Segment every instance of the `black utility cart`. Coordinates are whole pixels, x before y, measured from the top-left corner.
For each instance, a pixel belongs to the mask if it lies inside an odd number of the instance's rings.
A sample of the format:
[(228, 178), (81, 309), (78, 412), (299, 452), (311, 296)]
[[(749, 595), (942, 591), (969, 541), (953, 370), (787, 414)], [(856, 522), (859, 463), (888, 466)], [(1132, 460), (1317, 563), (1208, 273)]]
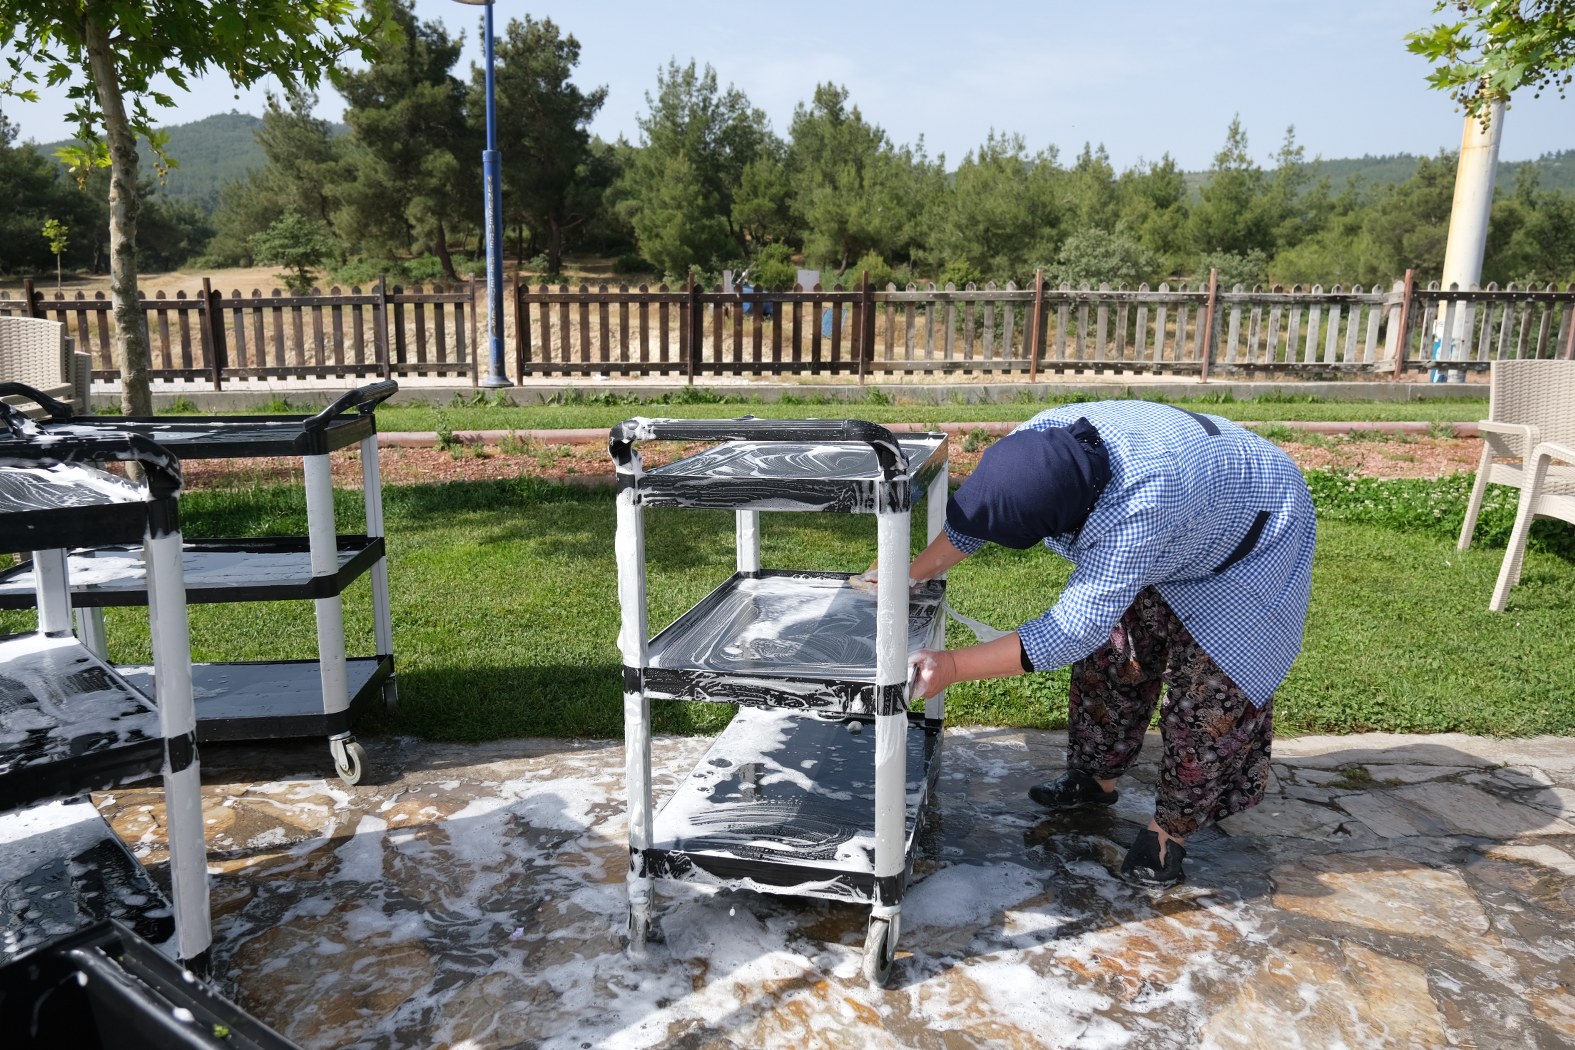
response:
[[(315, 602), (318, 659), (197, 664), (194, 671), (201, 742), (326, 736), (338, 776), (353, 785), (366, 774), (366, 753), (352, 734), (353, 724), (379, 693), (390, 708), (396, 701), (392, 628), (374, 409), (398, 390), (397, 382), (385, 381), (349, 391), (320, 412), (310, 416), (73, 417), (68, 406), (16, 384), (0, 384), (0, 395), (24, 393), (46, 410), (38, 430), (47, 437), (87, 437), (110, 430), (146, 437), (182, 460), (299, 457), (303, 464), (308, 536), (193, 540), (185, 545), (184, 560), (188, 600), (194, 603), (300, 600)], [(101, 608), (147, 604), (147, 593), (136, 551), (121, 545), (98, 545), (71, 552), (72, 601), (85, 612), (78, 627), (85, 643), (102, 657), (106, 653)], [(365, 534), (338, 535), (335, 528), (329, 453), (355, 444), (360, 446), (364, 485)], [(351, 659), (346, 652), (341, 593), (363, 574), (371, 575), (376, 654)], [(25, 608), (33, 599), (31, 568), (22, 566), (0, 576), (0, 608)], [(151, 668), (121, 668), (133, 684), (147, 684)]]
[[(116, 918), (150, 942), (172, 942), (175, 958), (192, 970), (206, 967), (211, 935), (178, 511), (179, 467), (173, 456), (140, 436), (111, 433), (44, 437), (7, 408), (0, 429), (0, 552), (28, 554), (36, 588), (37, 630), (0, 639), (0, 963), (16, 960), (52, 940)], [(104, 543), (131, 544), (145, 557), (148, 598), (154, 623), (155, 689), (145, 695), (74, 637), (66, 548)], [(163, 773), (171, 894), (166, 897), (87, 799), (86, 793)], [(140, 485), (100, 468), (122, 460), (137, 463), (144, 479)]]
[[(892, 967), (922, 809), (938, 771), (943, 701), (934, 697), (921, 713), (909, 711), (908, 653), (915, 648), (944, 646), (944, 580), (909, 589), (910, 520), (914, 504), (928, 496), (928, 536), (942, 528), (947, 488), (947, 442), (943, 433), (900, 435), (860, 420), (630, 420), (612, 429), (609, 440), (619, 479), (616, 546), (624, 681), (630, 848), (629, 946), (639, 955), (651, 932), (654, 882), (664, 879), (872, 904), (862, 969), (871, 980), (884, 982)], [(652, 638), (648, 630), (644, 510), (649, 507), (729, 509), (735, 511), (737, 571), (708, 596)], [(874, 514), (879, 563), (890, 567), (872, 592), (847, 573), (762, 568), (759, 521), (762, 510)], [(734, 719), (659, 813), (652, 812), (650, 701), (695, 700), (740, 704)], [(708, 442), (708, 448), (666, 466), (644, 470), (637, 444), (650, 441)]]

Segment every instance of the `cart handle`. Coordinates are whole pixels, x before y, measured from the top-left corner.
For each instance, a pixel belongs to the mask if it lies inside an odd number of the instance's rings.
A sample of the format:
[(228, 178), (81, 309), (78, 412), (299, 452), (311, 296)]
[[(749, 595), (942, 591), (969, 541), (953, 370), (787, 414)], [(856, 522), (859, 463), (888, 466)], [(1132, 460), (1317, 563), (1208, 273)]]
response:
[[(15, 396), (25, 397), (44, 410), (51, 421), (62, 422), (69, 421), (74, 414), (71, 406), (21, 382), (9, 381), (0, 384), (0, 397)], [(5, 407), (6, 423), (10, 424), (12, 415), (20, 416), (25, 419), (25, 415), (17, 410), (14, 406), (1, 402)]]
[(733, 419), (715, 420), (658, 419), (635, 417), (614, 426), (610, 431), (609, 449), (616, 463), (626, 463), (633, 443), (650, 440), (715, 441), (743, 440), (810, 442), (818, 443), (861, 442), (872, 446), (884, 478), (890, 480), (908, 471), (908, 462), (892, 432), (880, 425), (857, 419), (820, 419), (786, 420), (746, 416)]
[(353, 389), (345, 393), (324, 409), (303, 421), (304, 427), (309, 430), (323, 429), (335, 418), (354, 407), (363, 415), (371, 415), (378, 405), (398, 391), (398, 382), (390, 379)]

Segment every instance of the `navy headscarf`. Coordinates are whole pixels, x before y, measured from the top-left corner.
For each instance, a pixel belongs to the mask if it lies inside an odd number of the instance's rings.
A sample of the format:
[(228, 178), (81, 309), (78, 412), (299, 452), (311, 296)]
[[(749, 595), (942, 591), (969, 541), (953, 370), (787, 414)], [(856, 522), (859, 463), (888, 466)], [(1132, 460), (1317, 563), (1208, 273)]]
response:
[(1045, 538), (1076, 532), (1083, 526), (1110, 477), (1108, 454), (1096, 428), (1084, 417), (1069, 426), (1037, 430), (1019, 430), (999, 440), (985, 451), (977, 467), (947, 503), (947, 523), (960, 534), (1017, 549), (1027, 549)]

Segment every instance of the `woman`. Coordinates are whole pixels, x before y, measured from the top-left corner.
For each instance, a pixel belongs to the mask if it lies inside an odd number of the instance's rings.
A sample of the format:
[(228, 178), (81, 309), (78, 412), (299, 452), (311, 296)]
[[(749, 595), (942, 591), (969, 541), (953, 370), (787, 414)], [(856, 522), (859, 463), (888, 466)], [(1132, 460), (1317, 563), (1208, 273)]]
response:
[(1040, 542), (1075, 565), (1057, 601), (1042, 616), (993, 641), (956, 650), (915, 652), (915, 696), (932, 696), (951, 683), (1071, 666), (1067, 771), (1030, 791), (1030, 797), (1054, 811), (1112, 805), (1118, 796), (1114, 782), (1136, 760), (1162, 687), (1169, 685), (1159, 713), (1163, 750), (1154, 817), (1127, 854), (1120, 873), (1128, 881), (1163, 888), (1183, 881), (1184, 840), (1198, 828), (1261, 802), (1269, 773), (1274, 693), (1300, 649), (1309, 595), (1315, 528), (1311, 497), (1298, 467), (1272, 443), (1222, 418), (1144, 401), (1120, 401), (1066, 406), (1040, 413), (992, 446), (948, 503), (946, 527), (910, 566), (913, 580), (935, 578), (990, 542), (1022, 550)]

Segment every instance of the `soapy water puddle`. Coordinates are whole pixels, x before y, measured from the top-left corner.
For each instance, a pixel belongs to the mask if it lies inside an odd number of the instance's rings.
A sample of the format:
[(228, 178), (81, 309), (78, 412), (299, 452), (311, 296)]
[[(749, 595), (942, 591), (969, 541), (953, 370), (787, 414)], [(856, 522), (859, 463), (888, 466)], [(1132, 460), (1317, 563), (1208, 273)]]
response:
[[(1188, 842), (1189, 885), (1158, 893), (1127, 886), (1113, 875), (1152, 802), (1141, 783), (1125, 785), (1116, 810), (1047, 816), (1024, 797), (1028, 786), (1058, 770), (1058, 752), (1030, 734), (952, 728), (904, 905), (898, 958), (887, 988), (870, 987), (859, 972), (868, 908), (852, 904), (658, 882), (658, 941), (638, 960), (625, 953), (626, 856), (621, 747), (551, 742), (466, 748), (372, 740), (383, 783), (352, 788), (315, 778), (276, 780), (278, 768), (221, 784), (209, 755), (205, 797), (214, 885), (216, 964), (231, 994), (250, 1011), (306, 1048), (771, 1046), (1016, 1047), (1363, 1045), (1404, 1031), (1483, 1046), (1559, 1046), (1574, 1038), (1575, 895), (1558, 873), (1485, 855), (1483, 843), (1454, 837), (1396, 847), (1356, 831), (1329, 841), (1205, 830)], [(665, 799), (709, 743), (686, 738), (656, 741), (657, 799)], [(153, 790), (101, 800), (122, 833), (157, 861), (158, 843), (133, 827), (155, 807)]]

